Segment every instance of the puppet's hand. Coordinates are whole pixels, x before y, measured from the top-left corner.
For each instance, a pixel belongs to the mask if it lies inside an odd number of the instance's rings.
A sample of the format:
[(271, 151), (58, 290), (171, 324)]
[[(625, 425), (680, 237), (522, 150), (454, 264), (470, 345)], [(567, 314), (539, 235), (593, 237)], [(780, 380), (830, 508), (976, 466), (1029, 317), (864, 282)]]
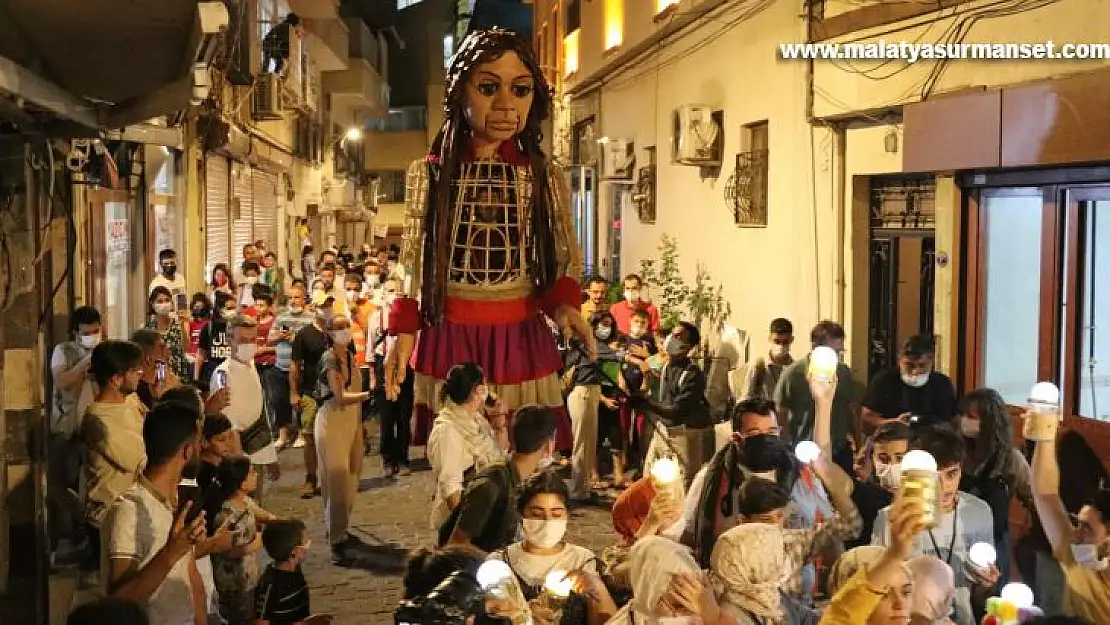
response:
[(588, 350), (591, 362), (597, 359), (597, 345), (592, 328), (582, 316), (578, 308), (567, 306), (562, 306), (557, 310), (555, 319), (565, 339), (570, 339), (574, 334), (583, 341)]
[(401, 386), (405, 380), (407, 373), (407, 366), (412, 355), (415, 343), (415, 334), (398, 334), (393, 345), (388, 351), (384, 364), (386, 398), (390, 401), (396, 401), (400, 395)]

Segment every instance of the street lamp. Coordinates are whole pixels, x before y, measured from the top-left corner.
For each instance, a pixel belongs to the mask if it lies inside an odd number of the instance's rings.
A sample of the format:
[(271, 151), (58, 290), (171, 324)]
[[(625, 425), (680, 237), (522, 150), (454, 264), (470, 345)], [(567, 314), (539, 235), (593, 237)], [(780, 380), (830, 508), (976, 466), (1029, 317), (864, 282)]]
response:
[(350, 127), (346, 132), (344, 139), (349, 142), (356, 142), (361, 140), (363, 136), (362, 128), (357, 127)]

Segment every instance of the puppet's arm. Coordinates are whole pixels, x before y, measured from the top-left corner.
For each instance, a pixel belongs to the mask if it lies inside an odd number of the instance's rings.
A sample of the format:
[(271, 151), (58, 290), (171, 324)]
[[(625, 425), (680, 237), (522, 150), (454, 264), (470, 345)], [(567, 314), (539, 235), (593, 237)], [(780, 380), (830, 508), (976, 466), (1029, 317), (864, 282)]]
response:
[[(563, 276), (567, 276), (577, 281), (581, 278), (584, 270), (581, 251), (574, 233), (569, 202), (570, 191), (565, 172), (561, 166), (551, 163), (548, 168), (549, 185), (552, 191), (553, 201), (552, 211), (554, 221), (553, 226), (560, 272)], [(580, 301), (575, 305), (581, 305)]]
[(429, 163), (422, 159), (411, 163), (406, 176), (405, 203), (405, 220), (400, 261), (409, 273), (410, 279), (403, 297), (397, 298), (390, 308), (388, 333), (397, 337), (388, 351), (384, 365), (386, 381), (385, 390), (388, 399), (393, 400), (399, 395), (401, 385), (407, 373), (407, 366), (415, 346), (415, 336), (421, 325), (419, 305), (415, 297), (421, 291), (423, 243), (425, 234), (425, 218), (429, 188)]

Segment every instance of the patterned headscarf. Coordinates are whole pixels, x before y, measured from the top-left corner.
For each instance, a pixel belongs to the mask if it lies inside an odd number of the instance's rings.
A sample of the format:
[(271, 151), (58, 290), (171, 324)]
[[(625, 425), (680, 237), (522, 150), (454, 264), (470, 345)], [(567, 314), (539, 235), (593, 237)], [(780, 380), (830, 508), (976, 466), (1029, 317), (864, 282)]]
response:
[(720, 591), (719, 598), (722, 608), (738, 618), (753, 615), (769, 625), (785, 625), (786, 619), (782, 608), (780, 587), (787, 575), (783, 531), (778, 525), (751, 523), (737, 526), (722, 534), (717, 541), (711, 556), (711, 574)]
[(935, 622), (943, 622), (951, 615), (955, 593), (954, 573), (949, 565), (932, 555), (922, 555), (910, 559), (907, 563), (913, 582), (913, 592), (911, 614), (925, 618)]
[(842, 587), (858, 572), (869, 567), (879, 559), (884, 552), (886, 548), (875, 546), (861, 546), (842, 554), (831, 569), (828, 580), (828, 592), (831, 597)]

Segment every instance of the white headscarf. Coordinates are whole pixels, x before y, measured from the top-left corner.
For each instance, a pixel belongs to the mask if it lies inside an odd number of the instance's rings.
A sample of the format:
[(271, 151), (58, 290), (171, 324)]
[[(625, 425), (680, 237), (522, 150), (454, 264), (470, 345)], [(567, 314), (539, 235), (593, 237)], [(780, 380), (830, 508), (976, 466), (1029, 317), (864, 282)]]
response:
[(949, 565), (932, 555), (922, 555), (910, 559), (907, 563), (913, 582), (913, 590), (911, 614), (937, 622), (946, 622), (951, 613), (955, 596), (954, 574)]
[(691, 573), (700, 575), (700, 567), (687, 547), (668, 539), (658, 536), (641, 538), (630, 551), (631, 583), (634, 597), (632, 604), (635, 611), (644, 615), (652, 615), (658, 603), (666, 593), (674, 576)]
[(456, 430), (464, 439), (467, 449), (458, 451), (473, 457), (475, 470), (479, 471), (496, 462), (504, 459), (506, 455), (499, 445), (487, 420), (479, 413), (470, 411), (448, 399), (442, 405), (435, 421), (432, 427), (450, 427)]
[(720, 585), (720, 601), (722, 608), (737, 617), (756, 617), (772, 625), (785, 624), (786, 620), (781, 603), (781, 584), (788, 575), (782, 529), (776, 525), (752, 523), (740, 525), (727, 531), (718, 538), (711, 557), (711, 573), (716, 583)]

